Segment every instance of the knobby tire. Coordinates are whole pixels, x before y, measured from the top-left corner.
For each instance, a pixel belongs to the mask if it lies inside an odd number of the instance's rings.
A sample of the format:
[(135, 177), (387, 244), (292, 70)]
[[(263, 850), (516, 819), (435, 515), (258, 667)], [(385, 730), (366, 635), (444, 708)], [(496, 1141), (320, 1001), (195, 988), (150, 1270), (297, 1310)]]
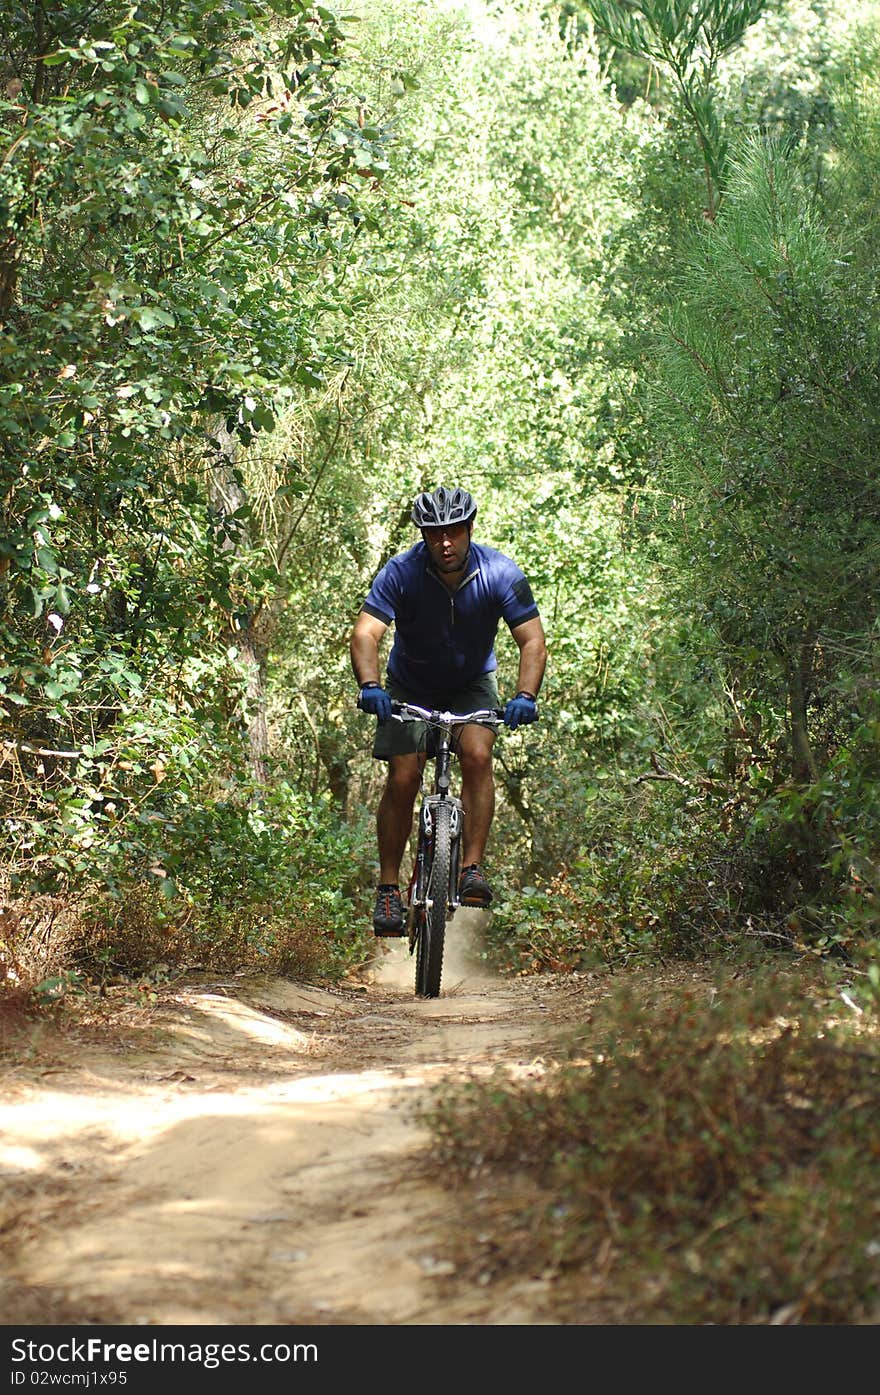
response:
[(416, 995), (429, 999), (439, 996), (442, 971), (452, 850), (451, 823), (451, 807), (441, 802), (434, 807), (434, 852), (429, 875), (427, 891), (428, 904), (423, 913), (416, 950)]

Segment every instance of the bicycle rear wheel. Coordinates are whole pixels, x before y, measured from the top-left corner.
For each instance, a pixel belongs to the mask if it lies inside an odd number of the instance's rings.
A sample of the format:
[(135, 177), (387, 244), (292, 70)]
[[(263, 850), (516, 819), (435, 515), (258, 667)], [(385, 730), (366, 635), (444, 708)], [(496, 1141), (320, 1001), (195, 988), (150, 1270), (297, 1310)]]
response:
[(428, 878), (427, 903), (421, 914), (416, 947), (416, 965), (415, 988), (416, 996), (430, 998), (439, 996), (442, 971), (452, 851), (451, 806), (441, 801), (433, 809), (433, 856)]

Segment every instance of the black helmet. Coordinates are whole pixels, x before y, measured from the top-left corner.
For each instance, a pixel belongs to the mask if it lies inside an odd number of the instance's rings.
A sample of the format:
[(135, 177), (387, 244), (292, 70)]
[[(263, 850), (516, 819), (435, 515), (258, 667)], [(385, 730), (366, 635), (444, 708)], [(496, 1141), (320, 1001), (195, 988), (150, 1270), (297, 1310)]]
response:
[(424, 492), (417, 497), (413, 505), (411, 517), (414, 524), (421, 528), (426, 528), (463, 524), (473, 519), (477, 511), (477, 505), (469, 492), (461, 488), (450, 489), (440, 486), (432, 492)]

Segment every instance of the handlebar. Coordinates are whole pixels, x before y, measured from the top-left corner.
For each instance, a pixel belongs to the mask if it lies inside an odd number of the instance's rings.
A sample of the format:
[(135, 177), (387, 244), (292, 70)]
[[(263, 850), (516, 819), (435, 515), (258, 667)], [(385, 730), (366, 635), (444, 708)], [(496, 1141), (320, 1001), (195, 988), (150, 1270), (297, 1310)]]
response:
[(392, 718), (402, 722), (424, 721), (436, 725), (447, 725), (456, 726), (474, 723), (489, 726), (496, 726), (503, 720), (504, 708), (480, 709), (462, 715), (439, 709), (427, 709), (416, 704), (391, 699)]
[[(403, 723), (420, 721), (435, 725), (446, 725), (457, 726), (473, 723), (496, 727), (503, 721), (504, 709), (500, 707), (492, 709), (480, 709), (467, 713), (459, 714), (440, 709), (428, 709), (416, 704), (391, 699), (391, 718)], [(363, 710), (359, 697), (356, 704), (359, 710)]]

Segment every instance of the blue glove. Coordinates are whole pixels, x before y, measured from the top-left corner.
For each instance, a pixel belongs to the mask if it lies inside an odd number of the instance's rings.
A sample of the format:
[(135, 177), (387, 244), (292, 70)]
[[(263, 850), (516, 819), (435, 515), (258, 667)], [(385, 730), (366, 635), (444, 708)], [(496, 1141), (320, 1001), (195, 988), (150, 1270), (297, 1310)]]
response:
[(508, 701), (504, 710), (504, 724), (514, 731), (518, 726), (534, 722), (538, 717), (536, 699), (521, 691), (513, 698)]
[(361, 687), (358, 702), (358, 707), (368, 714), (375, 715), (380, 723), (387, 721), (391, 715), (391, 698), (381, 685), (377, 683), (370, 683)]

